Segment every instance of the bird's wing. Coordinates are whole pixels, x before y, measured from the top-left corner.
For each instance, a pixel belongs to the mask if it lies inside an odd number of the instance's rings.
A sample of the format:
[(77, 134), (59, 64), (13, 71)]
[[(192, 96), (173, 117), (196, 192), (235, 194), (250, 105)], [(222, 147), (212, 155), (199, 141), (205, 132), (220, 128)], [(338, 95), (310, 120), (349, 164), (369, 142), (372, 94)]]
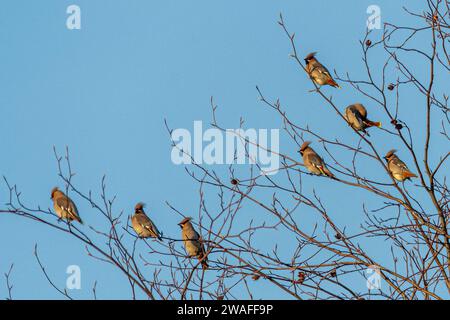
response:
[(316, 167), (320, 172), (323, 176), (324, 175), (332, 177), (333, 175), (326, 167), (324, 162), (322, 158), (318, 155), (314, 153), (311, 153), (307, 155), (308, 159), (312, 166)]
[(403, 171), (408, 171), (409, 173), (409, 170), (405, 163), (398, 158), (394, 158), (392, 161), (393, 164), (398, 168)]
[(148, 230), (152, 232), (153, 233), (155, 237), (160, 238), (161, 235), (158, 229), (154, 223), (149, 218), (149, 223)]
[(159, 232), (156, 226), (148, 216), (144, 215), (139, 215), (137, 218), (137, 222), (145, 229), (151, 232), (153, 236), (159, 237)]
[(191, 228), (187, 228), (186, 232), (185, 230), (185, 235), (187, 240), (197, 241), (200, 237), (200, 236), (192, 226)]
[(320, 63), (318, 62), (316, 62), (312, 67), (311, 72), (316, 71), (322, 74), (324, 74), (329, 77), (331, 77), (331, 75), (328, 69)]
[(322, 65), (320, 69), (319, 67), (319, 72), (323, 73), (330, 77), (331, 77), (331, 75), (327, 68)]
[(367, 111), (365, 107), (361, 104), (360, 105), (359, 103), (354, 105), (355, 110), (359, 113), (362, 118), (366, 118), (367, 116)]
[(307, 156), (309, 162), (314, 166), (318, 168), (323, 167), (323, 160), (316, 154), (311, 152), (306, 155), (306, 158)]
[(60, 207), (63, 210), (67, 212), (74, 218), (78, 218), (78, 211), (75, 204), (74, 203), (70, 198), (66, 197), (61, 197), (57, 199), (56, 200), (56, 205)]
[(357, 110), (353, 108), (347, 108), (346, 111), (347, 120), (350, 124), (354, 124), (358, 123), (360, 128), (361, 127), (363, 126), (363, 120), (361, 117), (361, 116)]
[(206, 251), (205, 250), (204, 244), (201, 237), (198, 232), (194, 229), (193, 228), (194, 235), (195, 233), (195, 238), (198, 240), (196, 241), (199, 252), (199, 254), (200, 254), (204, 255)]

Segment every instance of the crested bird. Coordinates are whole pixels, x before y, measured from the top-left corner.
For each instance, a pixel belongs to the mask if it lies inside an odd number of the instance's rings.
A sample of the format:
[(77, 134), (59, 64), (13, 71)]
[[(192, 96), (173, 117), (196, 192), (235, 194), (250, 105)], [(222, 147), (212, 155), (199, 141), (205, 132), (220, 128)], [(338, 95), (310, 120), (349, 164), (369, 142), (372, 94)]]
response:
[(325, 85), (329, 85), (333, 87), (337, 87), (340, 88), (339, 84), (333, 79), (328, 69), (324, 66), (315, 58), (316, 52), (314, 52), (307, 55), (304, 60), (306, 64), (305, 68), (307, 73), (310, 77), (316, 84), (320, 86)]
[(202, 242), (201, 237), (194, 228), (191, 222), (192, 218), (190, 217), (186, 217), (178, 224), (181, 228), (182, 238), (187, 252), (190, 257), (196, 257), (200, 260), (203, 270), (206, 270), (208, 267), (207, 261), (207, 257), (205, 254), (205, 249)]
[(326, 166), (322, 158), (309, 146), (312, 143), (309, 141), (305, 141), (302, 145), (299, 152), (302, 156), (304, 163), (305, 167), (312, 173), (318, 175), (324, 175), (333, 178), (334, 176)]
[(158, 229), (151, 219), (148, 217), (144, 211), (144, 204), (140, 202), (135, 205), (135, 212), (131, 219), (132, 226), (133, 228), (140, 238), (156, 238), (161, 241), (162, 240), (161, 235)]
[(345, 114), (344, 116), (349, 125), (356, 130), (365, 132), (367, 128), (375, 126), (377, 127), (381, 127), (381, 122), (373, 122), (367, 118), (367, 110), (363, 105), (359, 103), (354, 104), (350, 105), (345, 109)]
[(394, 150), (391, 150), (386, 154), (384, 158), (386, 159), (388, 168), (393, 177), (398, 181), (402, 182), (413, 177), (417, 177), (417, 175), (411, 172), (403, 161), (401, 161), (395, 153), (398, 150), (392, 149)]
[(51, 190), (51, 198), (53, 201), (54, 209), (57, 215), (60, 219), (64, 219), (70, 222), (75, 220), (83, 224), (78, 212), (77, 208), (74, 202), (66, 195), (56, 187)]

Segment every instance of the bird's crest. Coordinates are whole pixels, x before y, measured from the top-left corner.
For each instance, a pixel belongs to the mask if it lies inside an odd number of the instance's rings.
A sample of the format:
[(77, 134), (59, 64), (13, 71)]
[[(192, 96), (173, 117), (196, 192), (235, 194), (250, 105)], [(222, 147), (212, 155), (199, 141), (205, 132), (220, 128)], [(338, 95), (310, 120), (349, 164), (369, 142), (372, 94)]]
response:
[(364, 109), (366, 109), (362, 103), (356, 102), (358, 103), (355, 103), (351, 105), (350, 106), (350, 107), (354, 107), (354, 108), (358, 109), (358, 108), (366, 110)]
[(182, 226), (191, 220), (192, 220), (192, 217), (187, 217), (183, 219), (179, 224), (181, 226)]
[(56, 192), (59, 191), (58, 187), (54, 187), (51, 192), (51, 199), (53, 199)]
[(306, 64), (307, 63), (314, 58), (316, 57), (314, 56), (318, 53), (317, 52), (314, 52), (310, 53), (306, 56), (304, 60), (305, 60)]
[(135, 209), (136, 212), (141, 211), (142, 211), (145, 206), (145, 203), (140, 202), (136, 204)]
[(393, 149), (389, 151), (385, 156), (386, 159), (388, 159), (393, 156), (396, 151), (398, 150), (395, 149)]
[(313, 142), (309, 141), (305, 141), (302, 145), (300, 149), (300, 151), (303, 151)]

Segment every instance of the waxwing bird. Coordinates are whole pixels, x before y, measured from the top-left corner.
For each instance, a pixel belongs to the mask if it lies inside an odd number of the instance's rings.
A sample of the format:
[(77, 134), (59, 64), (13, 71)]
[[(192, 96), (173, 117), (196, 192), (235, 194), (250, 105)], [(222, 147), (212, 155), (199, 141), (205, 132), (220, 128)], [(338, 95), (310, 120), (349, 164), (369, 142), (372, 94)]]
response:
[(309, 141), (305, 141), (301, 147), (300, 151), (299, 151), (302, 156), (304, 163), (305, 167), (312, 173), (318, 175), (324, 175), (333, 178), (334, 176), (328, 169), (325, 164), (323, 159), (308, 145), (312, 143)]
[(187, 252), (190, 257), (197, 257), (201, 262), (203, 270), (208, 269), (207, 258), (205, 255), (205, 251), (200, 235), (196, 231), (193, 226), (191, 222), (192, 218), (187, 217), (178, 224), (181, 228), (182, 232), (182, 238)]
[(162, 240), (161, 235), (155, 224), (153, 222), (146, 214), (143, 209), (145, 205), (142, 203), (137, 203), (135, 207), (135, 213), (131, 218), (132, 226), (133, 228), (140, 238), (156, 238), (161, 241)]
[(53, 201), (55, 211), (57, 215), (60, 219), (64, 219), (70, 222), (75, 220), (83, 224), (83, 223), (78, 213), (76, 206), (72, 200), (56, 187), (51, 190), (51, 198)]
[(327, 68), (324, 66), (315, 58), (316, 52), (308, 54), (305, 58), (306, 68), (305, 66), (306, 71), (310, 77), (316, 84), (320, 86), (325, 85), (329, 85), (333, 87), (337, 87), (340, 88), (339, 84), (335, 82)]
[(363, 105), (359, 103), (354, 104), (350, 105), (345, 109), (345, 118), (349, 125), (356, 130), (365, 132), (367, 128), (375, 126), (377, 127), (381, 127), (381, 122), (374, 122), (368, 119), (367, 118), (367, 110)]
[(388, 166), (388, 168), (393, 177), (398, 181), (402, 182), (413, 177), (417, 177), (417, 175), (411, 172), (403, 161), (400, 160), (396, 154), (395, 155), (396, 150), (390, 150), (386, 155), (384, 158), (386, 159)]

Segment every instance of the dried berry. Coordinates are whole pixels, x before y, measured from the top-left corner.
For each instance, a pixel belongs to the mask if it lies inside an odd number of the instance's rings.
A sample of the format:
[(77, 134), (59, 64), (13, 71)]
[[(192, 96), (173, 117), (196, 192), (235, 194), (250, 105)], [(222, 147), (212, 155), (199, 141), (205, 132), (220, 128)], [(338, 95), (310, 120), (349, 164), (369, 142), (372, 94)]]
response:
[(237, 185), (239, 182), (238, 180), (233, 178), (231, 181), (232, 186), (233, 185)]
[(392, 119), (391, 122), (391, 124), (395, 126), (397, 124), (397, 120), (396, 119)]
[(369, 39), (367, 39), (366, 42), (366, 46), (370, 47), (372, 44), (371, 40)]
[(387, 88), (389, 88), (387, 89), (391, 91), (394, 90), (395, 86), (395, 85), (391, 83), (390, 83)]
[(403, 125), (401, 124), (396, 124), (395, 127), (397, 130), (401, 130), (403, 127)]
[(342, 237), (340, 233), (336, 233), (335, 236), (336, 239), (340, 240)]
[(260, 279), (260, 275), (255, 274), (255, 275), (252, 276), (252, 278), (255, 282), (256, 281)]
[(336, 278), (337, 274), (336, 270), (332, 270), (330, 273), (330, 276), (334, 278), (335, 276)]

